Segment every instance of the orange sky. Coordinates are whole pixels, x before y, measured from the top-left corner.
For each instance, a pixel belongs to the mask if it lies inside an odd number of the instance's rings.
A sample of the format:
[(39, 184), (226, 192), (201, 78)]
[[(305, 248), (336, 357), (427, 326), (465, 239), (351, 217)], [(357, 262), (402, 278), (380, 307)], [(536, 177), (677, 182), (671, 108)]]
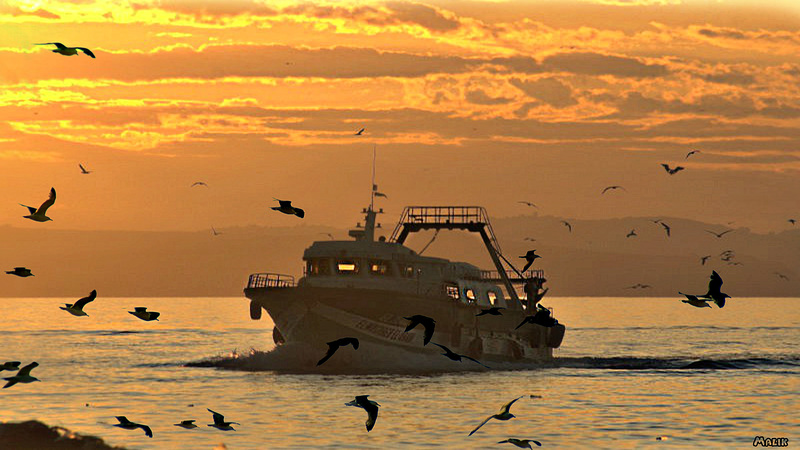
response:
[[(793, 3), (764, 2), (619, 0), (559, 2), (439, 1), (338, 2), (76, 1), (0, 1), (0, 225), (70, 229), (188, 230), (253, 224), (275, 226), (309, 223), (344, 227), (352, 224), (369, 198), (373, 143), (378, 147), (378, 185), (389, 197), (379, 203), (392, 223), (406, 204), (479, 204), (498, 217), (531, 212), (516, 202), (529, 199), (541, 207), (538, 213), (568, 217), (676, 216), (766, 230), (786, 230), (788, 217), (800, 218), (800, 19)], [(48, 224), (28, 222), (19, 203), (39, 206), (53, 185), (59, 194)], [(35, 43), (56, 41), (91, 48), (98, 58), (58, 55)], [(307, 211), (305, 221), (270, 211), (273, 197), (289, 199)], [(686, 170), (670, 177), (659, 164), (684, 165)], [(599, 194), (608, 185), (623, 185), (628, 190)], [(206, 181), (210, 188), (189, 188), (194, 181)], [(94, 172), (81, 176), (79, 162)], [(684, 159), (691, 148), (702, 152)]]

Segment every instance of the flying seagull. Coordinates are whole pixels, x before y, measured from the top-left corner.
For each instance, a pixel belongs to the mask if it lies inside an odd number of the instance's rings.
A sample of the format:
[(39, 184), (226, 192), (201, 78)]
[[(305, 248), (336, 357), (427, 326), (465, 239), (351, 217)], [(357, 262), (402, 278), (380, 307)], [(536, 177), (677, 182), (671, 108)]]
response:
[(677, 166), (674, 168), (670, 168), (669, 164), (662, 163), (661, 166), (671, 175), (673, 175), (681, 170), (685, 169), (685, 168), (681, 166)]
[(545, 327), (554, 327), (558, 322), (555, 318), (551, 317), (551, 313), (548, 309), (541, 306), (542, 305), (537, 304), (537, 312), (533, 315), (526, 316), (523, 320), (515, 329), (518, 329), (527, 323), (538, 324)]
[(5, 380), (9, 382), (3, 387), (4, 389), (12, 386), (18, 383), (29, 383), (40, 380), (30, 375), (31, 370), (40, 365), (36, 362), (33, 362), (25, 366), (20, 369), (17, 374), (11, 377), (3, 378)]
[(441, 355), (445, 356), (454, 361), (462, 362), (462, 358), (468, 359), (490, 370), (490, 367), (473, 358), (468, 356), (455, 353), (445, 346), (434, 342), (433, 344), (438, 346), (446, 352)]
[(198, 426), (194, 424), (195, 420), (184, 420), (179, 423), (173, 425), (175, 426), (182, 427), (182, 428), (189, 429), (197, 428)]
[(638, 236), (634, 229), (633, 229), (625, 236), (627, 237), (625, 238), (634, 237)]
[(705, 266), (706, 265), (706, 261), (708, 261), (708, 258), (711, 258), (711, 255), (707, 255), (705, 256), (701, 256), (700, 259), (700, 264), (701, 266)]
[(537, 240), (536, 239), (531, 237), (526, 237), (522, 240), (529, 241), (533, 242)]
[(500, 310), (507, 309), (503, 307), (491, 307), (487, 309), (481, 309), (480, 313), (476, 314), (476, 318), (478, 316), (489, 315), (493, 315), (497, 316), (502, 315), (500, 311)]
[(688, 159), (691, 155), (702, 152), (699, 150), (693, 150), (689, 152), (688, 152), (685, 158), (686, 159)]
[(614, 186), (609, 186), (603, 189), (601, 193), (601, 195), (606, 193), (607, 191), (612, 190), (621, 189), (625, 191), (627, 190), (623, 187), (618, 185), (612, 185)]
[(75, 304), (65, 304), (65, 307), (60, 307), (60, 309), (64, 310), (75, 316), (88, 316), (88, 314), (83, 311), (83, 307), (88, 303), (94, 301), (97, 295), (96, 289), (90, 292), (89, 296), (80, 299), (75, 302)]
[(0, 371), (9, 370), (19, 370), (20, 361), (8, 361), (0, 365)]
[(212, 225), (212, 234), (215, 236), (223, 234), (224, 233), (217, 231)]
[(523, 397), (521, 396), (505, 404), (500, 410), (497, 414), (492, 415), (488, 417), (477, 427), (469, 433), (469, 437), (473, 434), (490, 420), (495, 419), (505, 421), (517, 417), (509, 412), (510, 408), (515, 402)]
[(368, 415), (368, 419), (365, 423), (368, 433), (373, 428), (376, 422), (380, 405), (376, 402), (368, 399), (368, 395), (355, 396), (355, 399), (344, 404), (347, 406), (351, 406), (360, 407), (366, 411)]
[(23, 267), (15, 267), (13, 271), (6, 271), (6, 274), (10, 274), (15, 275), (21, 277), (26, 277), (33, 276), (35, 275), (31, 273), (31, 269), (30, 269)]
[(797, 221), (795, 219), (791, 218), (790, 219), (786, 220), (794, 226), (795, 225)]
[(790, 279), (785, 275), (783, 274), (778, 272), (774, 272), (775, 275), (784, 280), (788, 281)]
[(198, 182), (195, 182), (189, 187), (202, 186), (209, 188), (208, 187), (207, 183), (200, 181), (196, 181)]
[(333, 341), (327, 343), (328, 347), (327, 353), (323, 358), (318, 361), (317, 366), (318, 366), (326, 362), (341, 346), (352, 345), (354, 349), (358, 350), (359, 346), (359, 340), (356, 338), (350, 337), (346, 337)]
[(688, 299), (684, 300), (680, 300), (683, 302), (699, 308), (708, 307), (708, 308), (712, 307), (707, 303), (707, 300), (702, 300), (698, 298), (698, 297), (694, 295), (686, 294), (679, 292), (679, 294), (683, 295)]
[(530, 444), (533, 443), (538, 446), (542, 446), (540, 442), (535, 440), (525, 439), (507, 438), (509, 439), (497, 442), (500, 443), (510, 443), (520, 448), (527, 448), (532, 449)]
[(81, 173), (84, 174), (90, 174), (91, 172), (92, 171), (88, 171), (83, 165), (79, 163), (79, 168), (81, 169)]
[(365, 130), (365, 128), (361, 128), (360, 130), (355, 133), (355, 135), (360, 135), (358, 136), (362, 135)]
[(726, 298), (732, 298), (726, 294), (721, 292), (721, 288), (723, 281), (720, 276), (716, 271), (712, 271), (710, 278), (708, 290), (707, 294), (700, 297), (711, 298), (717, 305), (720, 308), (724, 307)]
[(718, 238), (720, 238), (726, 234), (730, 232), (735, 231), (731, 229), (729, 230), (727, 230), (721, 233), (717, 233), (713, 231), (709, 230), (703, 230), (710, 233), (714, 235)]
[(159, 312), (151, 311), (147, 311), (147, 307), (135, 307), (135, 311), (127, 311), (131, 314), (144, 321), (151, 321), (155, 320), (157, 321), (160, 314)]
[(291, 215), (295, 215), (301, 218), (305, 217), (304, 216), (304, 210), (296, 207), (291, 206), (291, 201), (286, 200), (282, 200), (274, 199), (279, 202), (280, 206), (278, 207), (273, 207), (270, 209), (276, 210), (285, 214)]
[(234, 424), (241, 425), (236, 422), (228, 422), (224, 421), (224, 416), (221, 414), (207, 408), (208, 411), (212, 413), (214, 422), (213, 424), (208, 424), (208, 426), (216, 428), (223, 431), (227, 431), (230, 430), (235, 431), (235, 429), (230, 425)]
[(68, 47), (60, 43), (56, 42), (49, 43), (38, 43), (34, 45), (55, 45), (57, 48), (51, 51), (62, 55), (67, 56), (77, 55), (79, 50), (92, 58), (96, 58), (92, 51), (87, 48), (81, 47)]
[(664, 229), (666, 233), (667, 237), (670, 237), (670, 232), (671, 228), (665, 223), (663, 222), (659, 222), (659, 223)]
[(636, 283), (636, 284), (626, 287), (626, 289), (637, 289), (642, 288), (640, 289), (650, 288), (651, 286), (646, 284)]
[(48, 208), (49, 208), (55, 203), (56, 197), (56, 193), (55, 189), (51, 187), (49, 198), (45, 201), (42, 204), (38, 209), (25, 205), (19, 204), (29, 209), (30, 215), (24, 216), (23, 217), (39, 222), (51, 221), (52, 219), (45, 215)]
[(524, 204), (528, 206), (533, 207), (538, 209), (538, 206), (531, 202), (527, 201), (518, 201), (518, 203)]
[(151, 438), (153, 437), (152, 429), (146, 425), (135, 423), (130, 421), (124, 416), (115, 416), (119, 423), (114, 425), (114, 426), (122, 428), (128, 430), (132, 430), (140, 428), (144, 431), (145, 435)]
[(404, 317), (404, 319), (411, 321), (403, 332), (407, 332), (415, 328), (417, 325), (422, 324), (424, 328), (424, 334), (423, 345), (427, 345), (430, 341), (434, 332), (435, 326), (435, 320), (429, 317), (422, 315), (413, 315), (409, 317)]
[(572, 227), (570, 223), (566, 221), (562, 220), (561, 223), (565, 225), (569, 230), (570, 233), (572, 231)]
[(527, 260), (526, 264), (521, 271), (521, 272), (525, 272), (532, 264), (535, 260), (537, 258), (541, 258), (541, 256), (535, 254), (536, 250), (532, 250), (527, 252), (525, 256), (521, 256), (518, 258), (523, 258)]

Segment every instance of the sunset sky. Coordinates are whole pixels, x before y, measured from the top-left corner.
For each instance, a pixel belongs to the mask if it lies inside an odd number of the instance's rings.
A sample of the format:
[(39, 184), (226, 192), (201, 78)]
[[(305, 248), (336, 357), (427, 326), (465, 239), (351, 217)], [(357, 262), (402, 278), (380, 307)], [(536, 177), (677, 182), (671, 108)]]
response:
[[(369, 199), (373, 145), (377, 146), (377, 185), (389, 196), (378, 203), (388, 214), (381, 219), (390, 227), (406, 204), (486, 205), (493, 218), (532, 213), (517, 201), (533, 201), (541, 214), (585, 219), (632, 216), (673, 216), (775, 232), (793, 227), (786, 219), (800, 217), (800, 11), (797, 2), (643, 0), (549, 1), (312, 2), (105, 0), (54, 1), (0, 1), (0, 225), (83, 230), (193, 230), (239, 226), (352, 225)], [(27, 221), (20, 203), (38, 207), (53, 186), (59, 198), (47, 215), (55, 221), (44, 224)], [(306, 211), (305, 220), (271, 211), (273, 197), (288, 199)], [(97, 57), (55, 55), (46, 41), (90, 48)], [(670, 177), (660, 164), (687, 168)], [(608, 185), (621, 185), (628, 189), (599, 194)], [(194, 181), (205, 181), (210, 187), (189, 187)], [(81, 176), (79, 162), (93, 172)], [(688, 150), (702, 151), (685, 160)]]

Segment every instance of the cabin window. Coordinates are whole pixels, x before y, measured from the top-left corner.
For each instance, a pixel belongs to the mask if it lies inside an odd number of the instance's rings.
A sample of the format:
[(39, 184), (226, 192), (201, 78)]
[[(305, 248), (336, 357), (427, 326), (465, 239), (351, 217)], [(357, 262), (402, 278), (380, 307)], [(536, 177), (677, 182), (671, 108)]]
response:
[(466, 289), (465, 290), (465, 296), (469, 304), (470, 303), (474, 303), (476, 299), (473, 289), (469, 288), (468, 288)]
[(497, 298), (497, 294), (495, 292), (491, 291), (490, 291), (487, 293), (489, 301), (492, 306), (496, 305)]
[(445, 293), (450, 297), (456, 300), (460, 298), (458, 286), (454, 285), (445, 285)]
[(414, 276), (414, 267), (411, 265), (402, 265), (401, 268), (401, 273), (403, 277), (409, 278), (413, 278)]
[(384, 261), (370, 261), (370, 273), (374, 275), (389, 275), (389, 266), (388, 262)]
[(338, 260), (337, 263), (337, 270), (338, 274), (345, 275), (353, 275), (359, 273), (359, 266), (358, 261), (354, 260)]
[(322, 258), (324, 259), (314, 259), (307, 261), (306, 274), (310, 276), (321, 275), (330, 275), (330, 260)]

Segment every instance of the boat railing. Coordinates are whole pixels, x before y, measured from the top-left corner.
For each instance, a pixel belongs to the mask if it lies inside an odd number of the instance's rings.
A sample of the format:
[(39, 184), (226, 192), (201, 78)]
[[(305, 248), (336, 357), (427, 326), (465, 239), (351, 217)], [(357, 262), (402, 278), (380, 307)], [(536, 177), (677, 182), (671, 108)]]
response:
[(289, 275), (273, 273), (256, 273), (250, 275), (247, 287), (250, 288), (282, 288), (295, 287), (295, 280), (293, 276)]
[(403, 211), (400, 218), (388, 242), (396, 242), (403, 243), (408, 232), (430, 229), (461, 229), (471, 231), (478, 231), (486, 228), (489, 239), (496, 250), (501, 251), (494, 234), (485, 208), (478, 206), (408, 206)]
[[(505, 273), (509, 281), (516, 283), (522, 283), (532, 278), (544, 278), (544, 271), (540, 269), (532, 269), (523, 273), (523, 278), (520, 278), (518, 272), (511, 270), (506, 270)], [(498, 282), (502, 281), (502, 278), (497, 270), (480, 270), (480, 281)]]

